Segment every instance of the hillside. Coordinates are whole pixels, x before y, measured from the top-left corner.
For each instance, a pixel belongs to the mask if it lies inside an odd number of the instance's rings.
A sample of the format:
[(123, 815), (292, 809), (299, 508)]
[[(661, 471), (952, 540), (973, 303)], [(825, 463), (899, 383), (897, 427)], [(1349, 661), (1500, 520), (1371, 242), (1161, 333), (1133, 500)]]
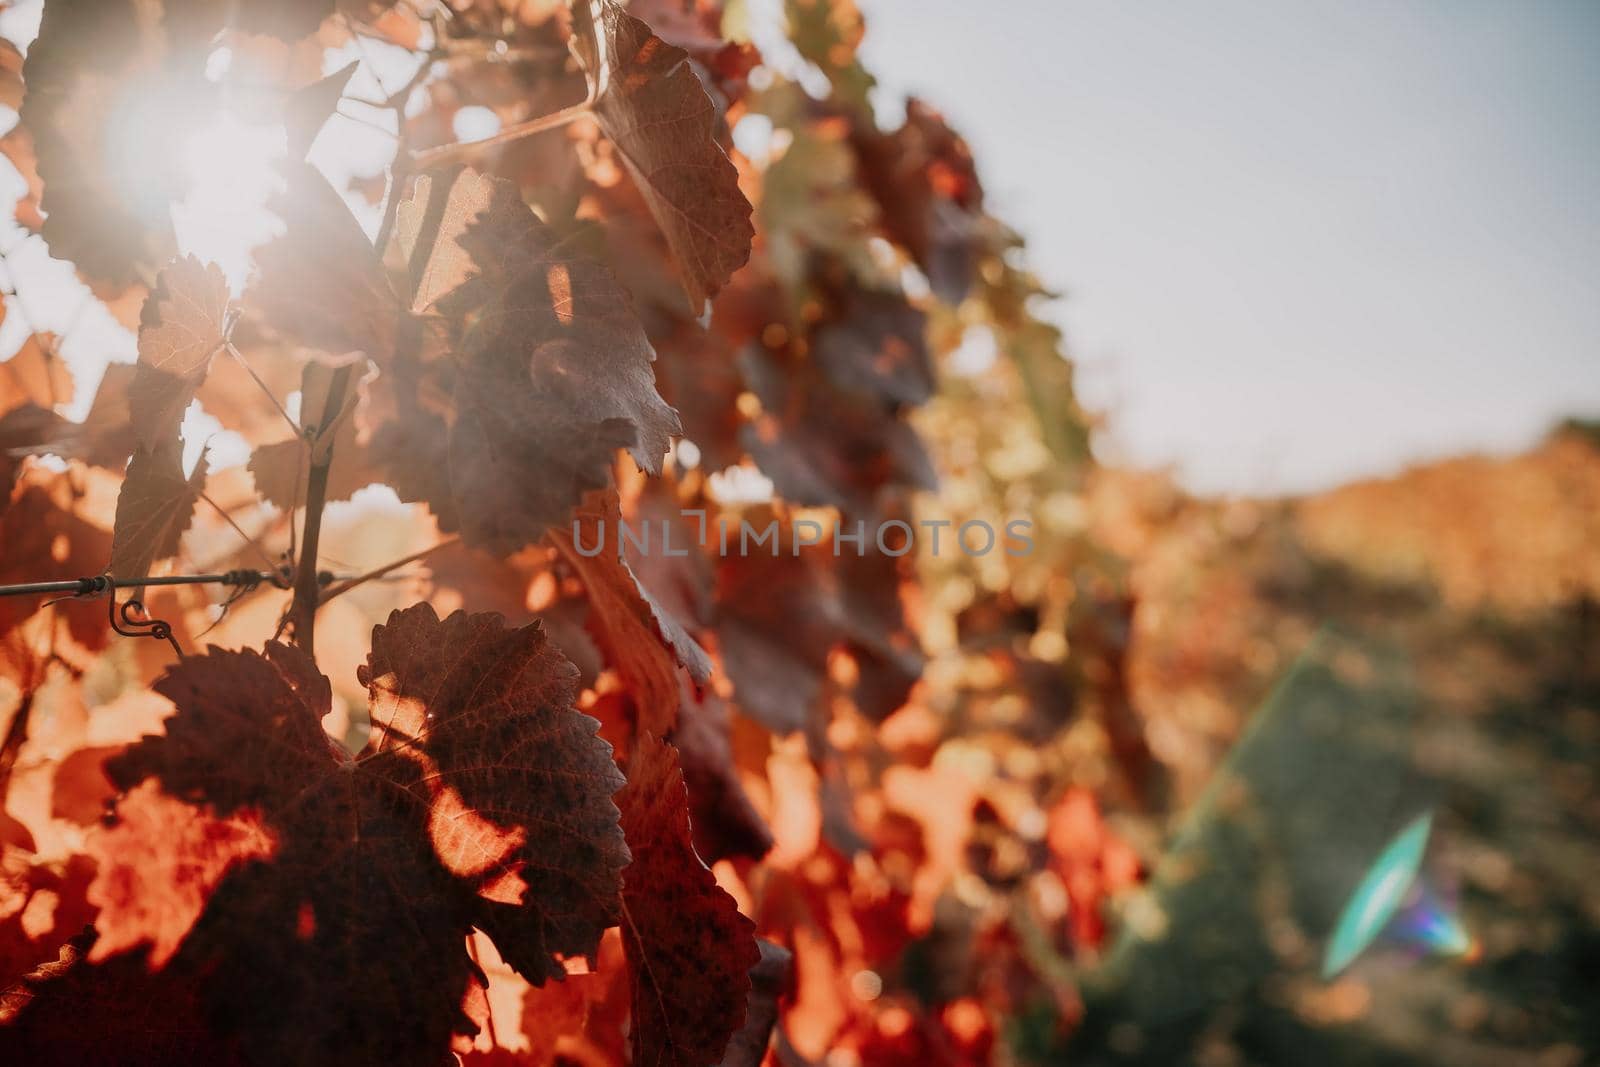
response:
[[(1225, 1062), (1370, 1063), (1578, 1063), (1600, 1045), (1590, 1006), (1600, 990), (1600, 819), (1600, 612), (1600, 452), (1581, 435), (1565, 432), (1520, 457), (1454, 459), (1303, 499), (1217, 503), (1186, 498), (1160, 476), (1101, 472), (1092, 491), (1098, 535), (1134, 563), (1127, 579), (1135, 603), (1128, 669), (1131, 693), (1175, 812), (1192, 812), (1208, 781), (1233, 775), (1254, 788), (1265, 810), (1273, 775), (1288, 775), (1300, 823), (1260, 854), (1374, 826), (1367, 838), (1379, 843), (1412, 811), (1433, 810), (1434, 832), (1422, 877), (1440, 920), (1458, 919), (1477, 941), (1472, 964), (1386, 937), (1332, 985), (1314, 975), (1320, 946), (1277, 927), (1258, 957), (1245, 949), (1268, 907), (1267, 879), (1241, 858), (1225, 883), (1217, 873), (1179, 884), (1158, 867), (1151, 889), (1123, 904), (1135, 921), (1151, 901), (1171, 909), (1174, 929), (1193, 931), (1181, 918), (1197, 893), (1211, 892), (1203, 922), (1227, 949), (1212, 959), (1183, 959), (1213, 991), (1196, 1002), (1151, 1005), (1152, 949), (1127, 928), (1107, 1006), (1110, 1030), (1087, 1029), (1081, 1040), (1113, 1059)], [(1319, 630), (1329, 671), (1320, 691), (1297, 674), (1273, 705), (1332, 699), (1333, 725), (1290, 746), (1264, 710), (1247, 752), (1238, 743), (1248, 719)], [(1239, 819), (1206, 799), (1183, 831), (1208, 842), (1208, 862), (1224, 867), (1217, 827)], [(1342, 748), (1361, 747), (1390, 756), (1396, 768), (1355, 772)], [(1410, 724), (1390, 738), (1370, 733), (1391, 707), (1402, 707)], [(1254, 904), (1228, 912), (1224, 898), (1254, 892)], [(1275, 746), (1269, 764), (1241, 771), (1265, 745)], [(1351, 879), (1361, 872), (1339, 869), (1323, 880)], [(1137, 1021), (1161, 1018), (1141, 1035)]]

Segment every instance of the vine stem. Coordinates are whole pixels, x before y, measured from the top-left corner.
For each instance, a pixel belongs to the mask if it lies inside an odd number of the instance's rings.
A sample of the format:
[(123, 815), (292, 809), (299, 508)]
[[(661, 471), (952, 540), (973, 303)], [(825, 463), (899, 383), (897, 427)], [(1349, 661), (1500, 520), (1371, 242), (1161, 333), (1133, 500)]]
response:
[(223, 347), (244, 370), (285, 421), (297, 438), (303, 438), (303, 430), (291, 416), (272, 391), (230, 340), (224, 340)]
[(422, 560), (435, 552), (458, 543), (460, 537), (452, 536), (426, 548), (399, 559), (392, 561), (365, 573), (342, 581), (322, 591), (320, 602), (324, 603), (357, 587), (370, 581), (380, 579), (392, 571), (408, 564)]
[(212, 508), (216, 513), (222, 517), (233, 530), (267, 565), (268, 569), (275, 570), (278, 565), (255, 538), (242, 529), (229, 512), (202, 491), (199, 498)]
[[(318, 550), (331, 464), (335, 455), (330, 447), (326, 455), (319, 458), (314, 455), (309, 470), (300, 552), (288, 616), (295, 644), (310, 657), (314, 657), (314, 620), (321, 597), (318, 567)], [(336, 368), (332, 379), (326, 411), (338, 412), (343, 411), (346, 393), (352, 378), (352, 364)]]
[(504, 128), (490, 137), (479, 140), (438, 146), (412, 154), (412, 167), (418, 170), (460, 161), (482, 150), (528, 137), (538, 133), (564, 126), (592, 112), (594, 105), (594, 99), (586, 99), (581, 102), (552, 113)]

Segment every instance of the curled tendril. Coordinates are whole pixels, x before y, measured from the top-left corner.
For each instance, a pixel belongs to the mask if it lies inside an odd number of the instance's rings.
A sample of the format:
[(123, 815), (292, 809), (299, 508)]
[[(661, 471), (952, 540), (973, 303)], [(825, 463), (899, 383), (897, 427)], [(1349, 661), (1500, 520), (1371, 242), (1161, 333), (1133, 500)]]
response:
[(173, 632), (170, 624), (163, 620), (150, 617), (141, 601), (133, 597), (119, 605), (113, 597), (108, 610), (111, 628), (120, 635), (130, 637), (149, 637), (167, 641), (180, 659), (185, 655)]

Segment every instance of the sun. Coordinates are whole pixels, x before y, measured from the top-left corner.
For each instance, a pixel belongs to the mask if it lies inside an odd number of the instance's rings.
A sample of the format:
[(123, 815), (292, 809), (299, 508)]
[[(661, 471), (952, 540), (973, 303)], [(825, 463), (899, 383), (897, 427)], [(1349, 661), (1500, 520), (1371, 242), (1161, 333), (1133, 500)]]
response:
[(219, 264), (236, 293), (242, 289), (250, 269), (250, 253), (282, 229), (267, 204), (282, 184), (276, 167), (286, 156), (285, 135), (282, 124), (252, 124), (226, 111), (219, 111), (183, 139), (181, 164), (188, 189), (187, 195), (170, 209), (180, 251)]

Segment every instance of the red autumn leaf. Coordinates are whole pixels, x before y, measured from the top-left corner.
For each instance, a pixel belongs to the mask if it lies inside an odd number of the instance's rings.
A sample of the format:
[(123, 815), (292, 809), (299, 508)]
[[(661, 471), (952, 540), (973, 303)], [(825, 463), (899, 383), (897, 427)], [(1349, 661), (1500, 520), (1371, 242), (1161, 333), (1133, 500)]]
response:
[(250, 1062), (237, 1043), (218, 1040), (205, 1018), (202, 1000), (204, 981), (170, 970), (151, 975), (141, 952), (124, 956), (95, 967), (85, 962), (97, 935), (89, 929), (65, 944), (57, 958), (38, 967), (0, 993), (0, 1055), (7, 1063), (80, 1065), (84, 1067), (173, 1067), (178, 1064), (204, 1063), (209, 1067), (236, 1067)]
[[(75, 391), (75, 380), (65, 361), (57, 354), (58, 340), (53, 334), (30, 333), (20, 348), (0, 365), (0, 407), (12, 406), (19, 401), (27, 401), (43, 407), (71, 402)], [(0, 304), (0, 322), (6, 318), (4, 307)]]
[[(637, 580), (623, 555), (622, 519), (616, 492), (592, 494), (574, 520), (572, 529), (551, 529), (550, 539), (583, 581), (590, 607), (590, 628), (607, 657), (628, 686), (639, 713), (638, 730), (662, 736), (672, 729), (677, 721), (680, 665), (699, 687), (711, 677), (712, 665), (704, 650)], [(679, 551), (691, 548), (680, 544)]]
[[(492, 218), (520, 220), (492, 231), (470, 232), (463, 240), (480, 266), (491, 264), (506, 280), (476, 317), (460, 351), (455, 379), (455, 420), (450, 433), (450, 469), (456, 508), (467, 540), (491, 547), (514, 548), (565, 522), (580, 492), (608, 485), (614, 452), (624, 447), (642, 469), (658, 474), (671, 437), (680, 430), (676, 415), (656, 394), (651, 366), (655, 355), (623, 292), (603, 264), (562, 251), (555, 234), (524, 206), (510, 183), (494, 182)], [(475, 182), (491, 181), (469, 177), (457, 182), (457, 189)]]
[(118, 496), (109, 570), (118, 579), (146, 578), (154, 562), (177, 555), (182, 535), (188, 528), (205, 483), (206, 463), (203, 454), (189, 477), (182, 475), (183, 441), (175, 436), (154, 450), (142, 447), (133, 456)]
[(696, 856), (691, 840), (686, 791), (674, 748), (650, 735), (641, 735), (635, 745), (629, 781), (618, 798), (633, 859), (624, 876), (624, 947), (628, 958), (633, 1008), (632, 1063), (652, 1067), (700, 1067), (720, 1061), (729, 1039), (744, 1023), (750, 971), (760, 960), (751, 924)]
[(440, 319), (416, 319), (396, 302), (391, 310), (417, 332), (383, 368), (373, 388), (371, 453), (403, 500), (426, 500), (445, 530), (459, 528), (469, 544), (507, 553), (538, 539), (549, 527), (562, 525), (585, 491), (609, 485), (615, 450), (625, 447), (640, 468), (659, 474), (670, 436), (680, 431), (675, 414), (655, 392), (651, 363), (655, 356), (626, 295), (605, 266), (572, 250), (526, 206), (514, 184), (462, 170), (420, 176), (410, 197), (399, 205), (389, 268), (402, 278), (410, 309), (442, 312), (451, 330), (465, 336), (453, 347), (432, 328)]
[(758, 938), (759, 960), (749, 973), (751, 984), (744, 1025), (731, 1038), (721, 1063), (722, 1067), (758, 1067), (765, 1060), (772, 1033), (779, 1015), (779, 998), (785, 994), (792, 978), (793, 954), (782, 946)]
[(371, 467), (357, 437), (356, 408), (360, 397), (356, 388), (344, 389), (344, 402), (337, 412), (328, 410), (335, 370), (318, 361), (310, 361), (302, 368), (300, 422), (311, 439), (293, 438), (260, 446), (254, 452), (248, 465), (258, 496), (280, 508), (291, 509), (300, 505), (307, 489), (310, 465), (326, 461), (330, 462), (325, 498), (329, 501), (347, 500), (357, 491), (381, 478)]
[[(444, 621), (420, 604), (374, 630), (372, 654), (360, 675), (370, 694), (371, 738), (353, 757), (324, 733), (320, 721), (332, 706), (329, 683), (299, 651), (271, 642), (265, 654), (216, 650), (177, 663), (154, 687), (178, 706), (162, 737), (148, 738), (108, 764), (108, 773), (123, 789), (154, 778), (168, 795), (198, 807), (204, 820), (247, 819), (276, 842), (272, 860), (237, 865), (222, 877), (167, 966), (181, 974), (207, 974), (203, 1004), (224, 1042), (237, 1037), (263, 1062), (440, 1062), (453, 1031), (466, 1025), (457, 1008), (473, 969), (462, 939), (472, 926), (486, 931), (509, 963), (535, 983), (565, 973), (555, 956), (590, 953), (617, 915), (620, 872), (628, 860), (611, 795), (622, 782), (592, 720), (573, 711), (575, 671), (535, 626), (507, 630), (497, 616), (456, 614)], [(180, 859), (143, 837), (134, 821), (127, 836), (103, 838), (106, 869), (159, 882), (159, 869), (217, 869), (213, 834), (187, 838), (199, 850)], [(106, 888), (97, 892), (117, 947), (147, 939), (167, 948), (176, 942), (171, 909), (154, 913)], [(360, 1012), (327, 995), (327, 988), (360, 991)]]
[(153, 969), (164, 966), (187, 936), (226, 872), (256, 858), (271, 858), (274, 841), (255, 810), (246, 807), (224, 818), (200, 811), (164, 793), (151, 781), (138, 785), (117, 803), (117, 822), (91, 835), (87, 850), (98, 859), (98, 871), (88, 893), (89, 902), (100, 910), (95, 927), (100, 936), (87, 957), (96, 962), (149, 943), (148, 963)]
[(647, 201), (678, 260), (691, 304), (697, 312), (748, 259), (753, 233), (750, 204), (738, 187), (738, 173), (713, 136), (715, 109), (687, 61), (687, 53), (655, 36), (647, 25), (608, 0), (576, 0), (572, 47), (586, 68), (597, 119)]
[(958, 303), (970, 289), (986, 236), (982, 209), (983, 193), (969, 146), (945, 122), (940, 113), (919, 99), (907, 100), (905, 123), (887, 135), (873, 126), (857, 126), (851, 130), (863, 180), (879, 204), (886, 232), (909, 252), (924, 271), (934, 292), (947, 302)]
[[(864, 556), (846, 542), (836, 557), (828, 533), (820, 543), (791, 552), (797, 530), (784, 523), (775, 527), (781, 554), (765, 548), (724, 557), (719, 565), (717, 599), (720, 617), (716, 629), (723, 665), (733, 683), (737, 706), (770, 729), (785, 734), (813, 726), (826, 681), (829, 653), (839, 648), (856, 659), (858, 674), (852, 694), (863, 713), (878, 721), (899, 708), (921, 671), (922, 659), (917, 640), (907, 626), (899, 599), (899, 569), (895, 558), (874, 550), (870, 528)], [(748, 518), (757, 533), (771, 520), (770, 512)]]
[(194, 102), (213, 88), (203, 79), (201, 66), (171, 61), (161, 5), (125, 0), (53, 0), (41, 19), (39, 36), (30, 47), (23, 73), (27, 91), (19, 116), (32, 133), (43, 190), (43, 235), (54, 257), (71, 260), (87, 275), (122, 285), (136, 280), (140, 266), (165, 260), (161, 249), (172, 242), (167, 206), (184, 188), (181, 123), (154, 123), (137, 146), (136, 169), (130, 173), (123, 105), (130, 93), (175, 109)]
[(831, 317), (816, 330), (810, 343), (815, 359), (831, 383), (848, 392), (875, 397), (887, 411), (919, 405), (927, 401), (934, 391), (934, 373), (925, 337), (927, 316), (897, 290), (867, 288), (851, 281), (832, 294)]
[(678, 750), (689, 795), (696, 852), (710, 861), (737, 855), (759, 860), (773, 845), (773, 835), (756, 809), (741, 780), (730, 741), (731, 712), (726, 702), (709, 690), (697, 696), (685, 683), (682, 687), (678, 724), (670, 739)]
[[(549, 644), (538, 624), (508, 631), (497, 616), (456, 613), (441, 623), (427, 604), (392, 614), (388, 625), (374, 629), (373, 650), (360, 674), (372, 700), (373, 738), (367, 746), (377, 755), (410, 755), (420, 748), (436, 765), (433, 844), (443, 864), (458, 875), (476, 871), (487, 899), (479, 923), (514, 968), (534, 982), (565, 973), (549, 957), (593, 953), (600, 930), (614, 922), (616, 873), (628, 858), (616, 829), (617, 812), (610, 796), (621, 784), (606, 745), (594, 737), (595, 721), (572, 710), (576, 669)], [(463, 804), (510, 828), (477, 828), (459, 809)]]
[(144, 446), (154, 449), (176, 435), (185, 411), (205, 377), (212, 359), (222, 349), (229, 291), (225, 277), (218, 267), (189, 256), (172, 261), (158, 276), (157, 284), (144, 306), (139, 334), (139, 358), (128, 396), (129, 415)]
[(258, 270), (246, 295), (246, 302), (260, 311), (267, 324), (286, 336), (319, 350), (338, 362), (361, 352), (380, 363), (394, 351), (398, 327), (399, 309), (376, 251), (343, 200), (322, 175), (309, 163), (289, 162), (281, 166), (287, 182), (285, 192), (270, 205), (285, 224), (284, 234), (254, 252)]
[(840, 388), (817, 372), (817, 365), (791, 348), (776, 352), (758, 344), (749, 344), (740, 354), (747, 385), (761, 403), (761, 415), (741, 429), (743, 444), (783, 498), (795, 504), (837, 507), (853, 518), (869, 519), (880, 515), (884, 497), (906, 489), (932, 490), (938, 485), (935, 473), (915, 429), (901, 418), (887, 416), (877, 397)]
[[(0, 584), (97, 575), (110, 555), (111, 534), (77, 514), (72, 492), (64, 477), (36, 480), (29, 474), (0, 519)], [(94, 650), (103, 647), (108, 623), (105, 605), (93, 602), (67, 602), (47, 608), (65, 621), (76, 642)], [(0, 597), (0, 635), (7, 632), (42, 608), (41, 599), (36, 597)]]

